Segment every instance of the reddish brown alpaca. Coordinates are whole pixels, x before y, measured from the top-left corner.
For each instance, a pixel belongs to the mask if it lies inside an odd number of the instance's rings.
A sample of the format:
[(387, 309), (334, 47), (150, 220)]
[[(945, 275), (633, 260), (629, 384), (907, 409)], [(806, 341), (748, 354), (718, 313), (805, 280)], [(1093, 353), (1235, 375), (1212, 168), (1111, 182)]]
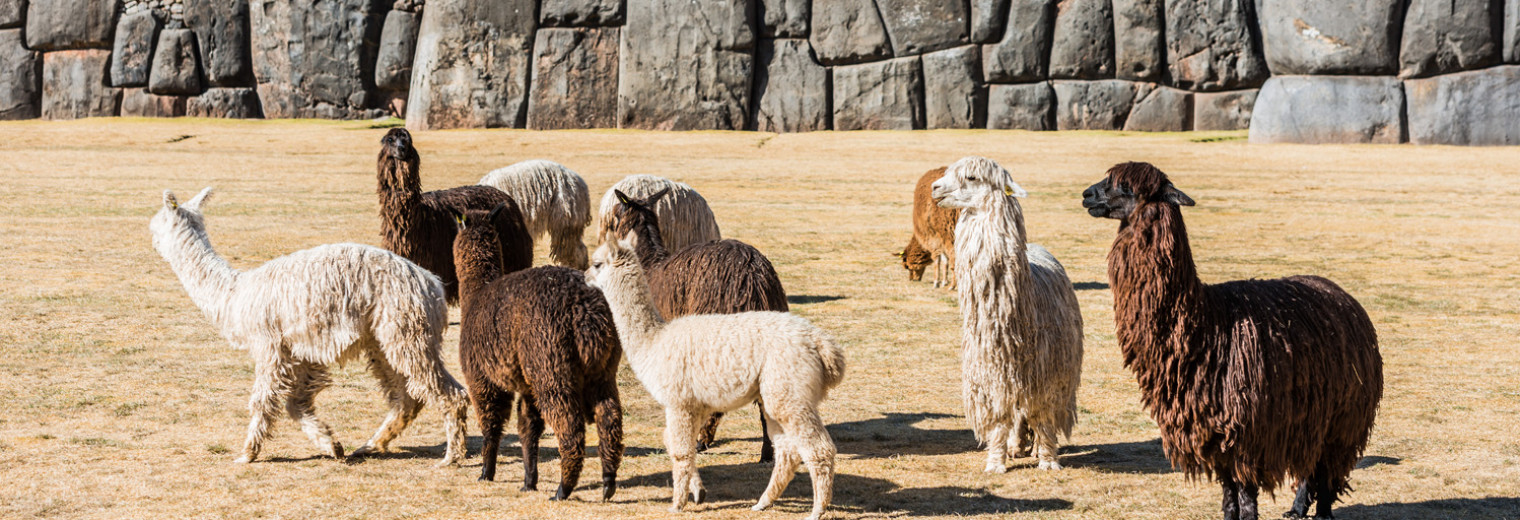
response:
[(481, 480), (493, 480), (503, 425), (510, 416), (514, 393), (520, 393), (518, 425), (524, 465), (524, 491), (537, 489), (538, 444), (546, 422), (553, 428), (560, 447), (561, 483), (552, 499), (567, 499), (578, 482), (584, 458), (585, 424), (594, 418), (598, 429), (604, 500), (610, 499), (616, 491), (616, 477), (623, 452), (622, 419), (616, 376), (622, 351), (609, 306), (599, 290), (589, 286), (580, 271), (554, 266), (505, 273), (494, 224), (502, 208), (490, 212), (472, 212), (457, 217), (459, 231), (453, 247), (461, 288), (461, 322), (460, 361), (483, 432)]
[(1122, 220), (1108, 260), (1110, 281), (1113, 288), (1118, 339), (1127, 365), (1137, 376), (1144, 404), (1158, 424), (1168, 459), (1190, 476), (1206, 475), (1219, 479), (1224, 493), (1222, 509), (1227, 520), (1255, 520), (1258, 489), (1274, 490), (1287, 475), (1301, 482), (1289, 518), (1306, 516), (1310, 501), (1316, 502), (1316, 518), (1330, 518), (1332, 504), (1347, 488), (1348, 476), (1365, 449), (1382, 393), (1382, 365), (1374, 326), (1358, 301), (1328, 279), (1312, 276), (1206, 284), (1198, 278), (1179, 205), (1193, 205), (1193, 201), (1172, 185), (1163, 172), (1146, 163), (1123, 163), (1110, 169), (1106, 179), (1085, 190), (1083, 204), (1093, 216)]
[(896, 254), (901, 258), (903, 266), (909, 273), (909, 280), (915, 282), (920, 281), (927, 267), (934, 262), (933, 256), (921, 246), (916, 237), (913, 237), (902, 251)]
[[(960, 214), (959, 210), (939, 207), (932, 196), (932, 184), (943, 177), (947, 168), (941, 167), (927, 172), (920, 177), (915, 187), (913, 213), (913, 240), (927, 255), (930, 262), (937, 262), (934, 284), (936, 288), (946, 286), (955, 289), (955, 278), (952, 267), (956, 264), (954, 242), (955, 226)], [(915, 277), (912, 265), (908, 265), (906, 255), (910, 252), (904, 249), (905, 266), (910, 272), (910, 280), (917, 281), (921, 279), (924, 268), (919, 266)], [(945, 260), (939, 260), (942, 254)]]

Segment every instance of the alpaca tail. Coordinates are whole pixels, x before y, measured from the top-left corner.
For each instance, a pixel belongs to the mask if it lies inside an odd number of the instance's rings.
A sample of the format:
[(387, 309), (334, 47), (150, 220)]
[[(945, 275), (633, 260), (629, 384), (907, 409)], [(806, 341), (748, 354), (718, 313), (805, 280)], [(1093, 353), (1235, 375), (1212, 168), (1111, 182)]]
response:
[(846, 362), (843, 350), (827, 335), (819, 332), (815, 337), (818, 353), (822, 364), (824, 379), (823, 383), (826, 389), (831, 389), (835, 387), (843, 380)]

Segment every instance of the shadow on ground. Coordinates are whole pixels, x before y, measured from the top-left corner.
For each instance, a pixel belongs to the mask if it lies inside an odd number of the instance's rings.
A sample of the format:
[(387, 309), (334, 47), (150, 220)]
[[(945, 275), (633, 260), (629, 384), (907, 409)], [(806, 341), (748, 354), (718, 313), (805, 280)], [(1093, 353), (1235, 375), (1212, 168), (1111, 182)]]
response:
[(1333, 512), (1337, 518), (1366, 519), (1448, 519), (1481, 520), (1485, 519), (1504, 520), (1513, 520), (1520, 517), (1520, 498), (1510, 497), (1442, 499), (1417, 502), (1377, 504), (1373, 505), (1348, 505), (1335, 508)]
[(1110, 288), (1109, 283), (1099, 282), (1077, 282), (1073, 284), (1074, 290), (1105, 290)]
[(786, 297), (789, 305), (802, 305), (827, 302), (841, 300), (847, 298), (843, 296), (812, 295), (791, 295)]
[(942, 455), (978, 451), (978, 445), (971, 431), (966, 428), (935, 430), (917, 428), (917, 424), (925, 420), (958, 417), (954, 415), (933, 413), (888, 413), (880, 417), (866, 420), (829, 425), (828, 429), (842, 454), (850, 454), (862, 458), (882, 458), (900, 455)]
[(1068, 468), (1086, 468), (1109, 473), (1154, 474), (1169, 473), (1174, 471), (1166, 457), (1159, 438), (1146, 441), (1088, 445), (1068, 445), (1061, 448), (1061, 463)]

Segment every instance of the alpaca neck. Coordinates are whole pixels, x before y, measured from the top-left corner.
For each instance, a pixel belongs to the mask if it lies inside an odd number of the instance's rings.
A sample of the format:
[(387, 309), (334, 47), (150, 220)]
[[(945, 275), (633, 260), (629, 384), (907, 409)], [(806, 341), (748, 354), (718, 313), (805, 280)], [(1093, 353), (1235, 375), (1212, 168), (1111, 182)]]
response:
[(487, 254), (462, 258), (457, 255), (455, 260), (458, 282), (457, 286), (459, 297), (461, 312), (467, 314), (488, 285), (504, 276), (501, 256), (498, 249), (496, 254)]
[(615, 263), (609, 267), (612, 271), (612, 282), (602, 289), (613, 313), (615, 322), (623, 348), (636, 372), (644, 372), (645, 362), (656, 356), (650, 355), (650, 346), (656, 336), (666, 323), (656, 307), (643, 267), (635, 263), (630, 262), (622, 265)]
[(1009, 292), (1015, 295), (1025, 292), (1018, 289), (1028, 286), (1030, 278), (1026, 249), (1025, 229), (1021, 208), (1012, 196), (996, 195), (989, 204), (962, 209), (955, 230), (957, 254), (957, 276), (972, 283), (957, 283), (971, 291), (980, 284), (991, 284), (997, 293)]
[(226, 311), (226, 303), (240, 273), (229, 265), (224, 258), (216, 253), (203, 229), (186, 225), (175, 228), (159, 248), (161, 252), (195, 304), (218, 327), (222, 327)]
[(1147, 370), (1150, 363), (1163, 363), (1175, 355), (1188, 355), (1173, 349), (1187, 343), (1170, 341), (1188, 316), (1196, 313), (1202, 297), (1203, 285), (1198, 278), (1183, 220), (1178, 207), (1167, 203), (1149, 203), (1134, 210), (1131, 217), (1123, 221), (1108, 260), (1110, 281), (1114, 297), (1119, 339), (1127, 364), (1138, 370)]
[(636, 231), (640, 239), (636, 246), (637, 252), (641, 264), (646, 270), (662, 262), (670, 256), (668, 250), (663, 243), (663, 239), (656, 224), (648, 223), (638, 227)]
[(389, 246), (412, 243), (406, 235), (423, 231), (421, 226), (417, 225), (422, 208), (422, 196), (418, 161), (403, 161), (387, 156), (383, 156), (379, 162), (377, 178), (378, 182), (377, 190), (384, 242)]

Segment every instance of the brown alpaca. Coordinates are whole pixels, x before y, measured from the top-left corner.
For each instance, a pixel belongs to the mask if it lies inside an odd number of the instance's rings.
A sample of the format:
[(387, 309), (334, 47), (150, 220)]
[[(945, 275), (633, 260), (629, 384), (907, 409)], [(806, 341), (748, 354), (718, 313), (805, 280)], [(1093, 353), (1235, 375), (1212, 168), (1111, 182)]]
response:
[(604, 501), (616, 492), (616, 477), (623, 453), (622, 418), (616, 377), (622, 351), (610, 308), (599, 290), (588, 285), (582, 272), (554, 265), (505, 273), (495, 227), (501, 206), (490, 213), (475, 211), (457, 217), (458, 233), (453, 247), (461, 288), (460, 362), (483, 433), (481, 480), (493, 480), (503, 424), (509, 419), (514, 393), (520, 394), (518, 425), (524, 465), (524, 491), (537, 490), (538, 443), (546, 422), (554, 431), (560, 447), (561, 483), (552, 499), (567, 499), (578, 482), (584, 458), (585, 424), (594, 418), (599, 432)]
[(457, 304), (459, 292), (452, 250), (457, 225), (448, 211), (489, 210), (503, 204), (508, 207), (498, 215), (497, 230), (502, 243), (506, 269), (510, 272), (530, 267), (532, 259), (532, 241), (517, 203), (508, 195), (493, 187), (473, 185), (422, 193), (420, 178), (420, 158), (408, 130), (396, 128), (389, 131), (383, 139), (377, 162), (378, 195), (381, 221), (382, 245), (440, 277), (444, 284), (447, 302)]
[(904, 249), (895, 255), (901, 258), (903, 267), (909, 272), (909, 281), (920, 282), (927, 267), (934, 262), (933, 256), (921, 246), (916, 237), (910, 237), (910, 241)]
[[(946, 286), (953, 290), (956, 286), (953, 270), (955, 259), (954, 234), (960, 210), (938, 207), (932, 196), (932, 184), (944, 176), (946, 168), (942, 167), (927, 172), (918, 180), (914, 193), (913, 220), (913, 237), (921, 249), (929, 255), (930, 261), (936, 261), (934, 287), (938, 288)], [(917, 276), (912, 275), (913, 268), (905, 262), (905, 266), (910, 272), (910, 280), (917, 281), (922, 278), (923, 267), (918, 268)]]
[(1172, 185), (1164, 173), (1146, 163), (1123, 163), (1109, 170), (1106, 179), (1085, 190), (1083, 204), (1092, 216), (1120, 219), (1119, 232), (1108, 258), (1110, 283), (1113, 287), (1118, 338), (1127, 366), (1136, 374), (1145, 405), (1159, 426), (1168, 459), (1190, 476), (1206, 475), (1219, 479), (1223, 489), (1222, 509), (1227, 520), (1256, 520), (1258, 490), (1274, 490), (1289, 475), (1301, 483), (1288, 518), (1305, 518), (1310, 501), (1316, 502), (1315, 518), (1329, 518), (1338, 495), (1348, 490), (1348, 476), (1365, 449), (1382, 393), (1382, 364), (1373, 323), (1357, 301), (1333, 282), (1315, 275), (1206, 284), (1198, 279), (1179, 205), (1193, 206), (1193, 201)]
[[(639, 235), (637, 254), (647, 274), (656, 305), (664, 319), (673, 320), (682, 316), (700, 314), (733, 314), (752, 311), (790, 312), (783, 287), (770, 261), (754, 247), (739, 241), (730, 239), (694, 244), (672, 253), (664, 247), (656, 215), (650, 207), (669, 191), (665, 189), (642, 201), (633, 200), (620, 191), (615, 193), (619, 201), (612, 213), (611, 236), (625, 236), (632, 230)], [(704, 450), (713, 443), (722, 413), (713, 416), (704, 427), (699, 438), (698, 451)], [(758, 401), (762, 431), (761, 462), (773, 461), (773, 446), (768, 434), (763, 409)]]

